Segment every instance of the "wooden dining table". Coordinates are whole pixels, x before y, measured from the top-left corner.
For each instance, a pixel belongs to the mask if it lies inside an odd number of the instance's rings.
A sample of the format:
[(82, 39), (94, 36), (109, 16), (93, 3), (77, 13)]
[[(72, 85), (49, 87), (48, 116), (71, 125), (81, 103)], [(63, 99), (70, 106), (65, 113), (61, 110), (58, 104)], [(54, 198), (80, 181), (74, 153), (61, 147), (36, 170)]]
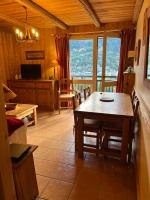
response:
[[(122, 121), (122, 135), (121, 152), (120, 157), (121, 161), (126, 162), (127, 158), (128, 149), (128, 145), (131, 132), (130, 131), (131, 120), (133, 117), (133, 112), (131, 100), (130, 95), (123, 93), (118, 93), (102, 92), (104, 93), (97, 92), (93, 92), (88, 99), (81, 104), (75, 109), (74, 114), (77, 123), (76, 126), (76, 136), (78, 155), (79, 158), (83, 158), (83, 132), (84, 120), (85, 118), (90, 119), (95, 119), (100, 121), (101, 122), (118, 122)], [(103, 100), (105, 101), (100, 101)]]

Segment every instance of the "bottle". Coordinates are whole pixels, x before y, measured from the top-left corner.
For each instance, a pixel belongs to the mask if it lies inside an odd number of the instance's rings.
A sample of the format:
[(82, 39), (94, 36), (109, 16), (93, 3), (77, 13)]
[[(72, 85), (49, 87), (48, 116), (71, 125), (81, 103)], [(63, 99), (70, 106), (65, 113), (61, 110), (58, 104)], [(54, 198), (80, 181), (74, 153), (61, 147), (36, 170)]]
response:
[(18, 78), (18, 74), (17, 75), (16, 73), (15, 78), (17, 81), (19, 77)]
[(21, 79), (22, 78), (20, 73), (18, 76), (18, 79)]

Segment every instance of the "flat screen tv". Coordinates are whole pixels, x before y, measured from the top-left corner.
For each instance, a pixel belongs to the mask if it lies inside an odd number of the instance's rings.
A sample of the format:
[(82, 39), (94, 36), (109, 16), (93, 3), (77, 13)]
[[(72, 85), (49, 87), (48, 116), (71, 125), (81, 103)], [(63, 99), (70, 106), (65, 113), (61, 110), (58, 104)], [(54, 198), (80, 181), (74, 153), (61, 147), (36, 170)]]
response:
[(32, 80), (36, 79), (40, 79), (41, 77), (41, 64), (21, 64), (21, 75), (22, 79), (34, 79)]

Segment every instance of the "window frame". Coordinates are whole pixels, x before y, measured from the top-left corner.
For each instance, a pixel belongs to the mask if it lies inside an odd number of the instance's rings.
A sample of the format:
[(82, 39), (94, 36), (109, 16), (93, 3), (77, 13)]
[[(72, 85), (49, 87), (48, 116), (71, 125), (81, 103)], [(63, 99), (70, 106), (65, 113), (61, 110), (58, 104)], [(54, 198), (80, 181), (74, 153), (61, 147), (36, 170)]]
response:
[(120, 38), (120, 31), (118, 30), (116, 31), (100, 32), (99, 33), (87, 34), (70, 34), (70, 36), (69, 40), (80, 40), (89, 39), (93, 39), (93, 75), (92, 79), (93, 83), (93, 91), (96, 91), (97, 89), (97, 64), (98, 48), (98, 39), (99, 37), (103, 37), (103, 47), (102, 64), (102, 92), (104, 89), (105, 76), (106, 64), (106, 50), (107, 38), (109, 37)]

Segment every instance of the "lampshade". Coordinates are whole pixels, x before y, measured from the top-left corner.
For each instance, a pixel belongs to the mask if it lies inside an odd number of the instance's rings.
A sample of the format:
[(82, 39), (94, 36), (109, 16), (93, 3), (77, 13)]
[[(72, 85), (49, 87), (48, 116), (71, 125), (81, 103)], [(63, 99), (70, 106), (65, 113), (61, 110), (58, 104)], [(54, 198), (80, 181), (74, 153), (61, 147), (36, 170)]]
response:
[(7, 102), (11, 99), (15, 98), (17, 95), (10, 89), (4, 84), (2, 84), (3, 88), (4, 95), (5, 101), (6, 102)]
[(135, 51), (134, 50), (130, 50), (129, 52), (128, 50), (128, 58), (134, 58), (135, 56)]
[(56, 76), (56, 72), (58, 65), (59, 67), (57, 60), (55, 60), (55, 59), (51, 61), (50, 64), (50, 68), (53, 68), (54, 72), (53, 70), (53, 77), (55, 80)]

